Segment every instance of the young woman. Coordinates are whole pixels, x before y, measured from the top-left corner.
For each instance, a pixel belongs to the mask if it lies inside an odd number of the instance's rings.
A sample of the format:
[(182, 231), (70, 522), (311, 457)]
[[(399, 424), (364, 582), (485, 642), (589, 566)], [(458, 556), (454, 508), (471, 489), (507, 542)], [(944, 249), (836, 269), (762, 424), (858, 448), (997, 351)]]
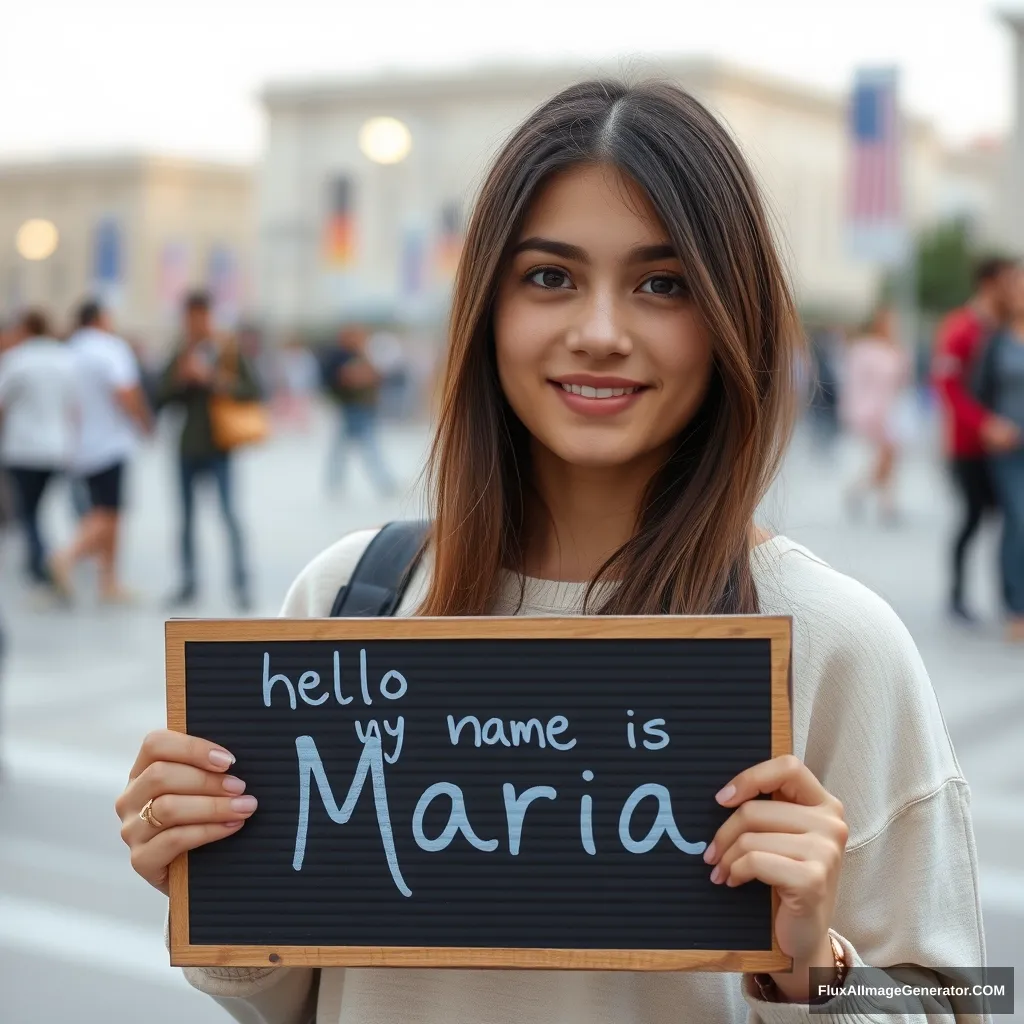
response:
[(898, 518), (894, 493), (895, 473), (900, 441), (899, 404), (910, 379), (910, 362), (897, 339), (894, 318), (891, 309), (883, 308), (876, 312), (866, 332), (851, 341), (846, 354), (840, 397), (841, 418), (849, 431), (874, 449), (872, 465), (867, 475), (854, 483), (846, 494), (851, 512), (858, 513), (867, 494), (877, 492), (882, 520), (891, 524)]
[[(673, 86), (588, 82), (562, 92), (531, 116), (505, 146), (483, 188), (471, 221), (456, 284), (445, 387), (433, 453), (433, 531), (426, 554), (396, 613), (436, 616), (602, 613), (768, 613), (794, 616), (794, 756), (769, 760), (721, 782), (720, 803), (733, 810), (705, 856), (716, 884), (741, 885), (757, 878), (780, 893), (776, 934), (795, 969), (772, 976), (429, 970), (189, 969), (186, 977), (243, 1022), (332, 1024), (482, 1022), (489, 1024), (808, 1021), (809, 968), (845, 971), (856, 965), (919, 964), (926, 976), (943, 965), (980, 964), (983, 950), (968, 794), (921, 660), (903, 625), (881, 600), (798, 545), (754, 527), (754, 512), (777, 468), (789, 431), (798, 330), (792, 301), (752, 176), (730, 136), (700, 104)], [(134, 867), (150, 883), (164, 890), (170, 861), (181, 852), (234, 835), (255, 810), (258, 797), (228, 771), (233, 755), (208, 740), (160, 731), (146, 738), (118, 808)], [(374, 533), (351, 534), (313, 560), (285, 597), (284, 616), (324, 616)], [(924, 1022), (914, 1013), (888, 1020)]]

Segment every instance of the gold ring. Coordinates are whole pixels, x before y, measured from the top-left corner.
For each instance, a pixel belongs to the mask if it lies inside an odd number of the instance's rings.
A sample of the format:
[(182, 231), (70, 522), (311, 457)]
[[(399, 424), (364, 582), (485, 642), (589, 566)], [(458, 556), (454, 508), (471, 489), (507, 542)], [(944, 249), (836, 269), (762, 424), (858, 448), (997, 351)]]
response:
[(159, 830), (165, 826), (156, 818), (152, 810), (154, 799), (150, 799), (144, 806), (139, 813), (140, 818), (153, 828)]

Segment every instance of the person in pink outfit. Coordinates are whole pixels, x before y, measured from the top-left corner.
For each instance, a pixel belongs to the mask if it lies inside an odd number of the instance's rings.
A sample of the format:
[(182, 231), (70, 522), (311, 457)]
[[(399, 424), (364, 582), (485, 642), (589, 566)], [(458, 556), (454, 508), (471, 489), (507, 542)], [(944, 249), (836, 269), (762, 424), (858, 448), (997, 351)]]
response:
[(901, 400), (910, 377), (910, 360), (897, 339), (893, 312), (883, 307), (873, 317), (867, 331), (851, 340), (846, 353), (840, 397), (840, 414), (843, 425), (852, 434), (871, 446), (874, 453), (870, 470), (855, 481), (846, 494), (850, 512), (859, 513), (867, 496), (874, 492), (878, 495), (880, 512), (884, 521), (892, 523), (898, 518), (894, 494), (895, 473), (901, 439), (900, 414)]

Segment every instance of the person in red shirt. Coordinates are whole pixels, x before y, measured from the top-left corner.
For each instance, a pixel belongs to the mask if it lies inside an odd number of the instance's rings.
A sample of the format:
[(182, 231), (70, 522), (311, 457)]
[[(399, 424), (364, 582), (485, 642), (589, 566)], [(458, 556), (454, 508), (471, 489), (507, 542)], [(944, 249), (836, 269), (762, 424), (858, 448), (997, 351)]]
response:
[(987, 453), (1008, 450), (1019, 444), (1019, 431), (1012, 422), (994, 414), (980, 403), (973, 393), (971, 380), (977, 359), (991, 333), (1004, 323), (1009, 315), (1010, 294), (1017, 263), (1004, 257), (993, 257), (980, 262), (975, 274), (975, 292), (968, 304), (948, 314), (939, 327), (933, 359), (932, 380), (944, 413), (945, 448), (952, 476), (963, 503), (963, 517), (953, 540), (950, 609), (953, 615), (965, 621), (974, 621), (963, 600), (964, 561), (967, 549), (985, 515), (997, 509), (997, 503), (987, 461)]

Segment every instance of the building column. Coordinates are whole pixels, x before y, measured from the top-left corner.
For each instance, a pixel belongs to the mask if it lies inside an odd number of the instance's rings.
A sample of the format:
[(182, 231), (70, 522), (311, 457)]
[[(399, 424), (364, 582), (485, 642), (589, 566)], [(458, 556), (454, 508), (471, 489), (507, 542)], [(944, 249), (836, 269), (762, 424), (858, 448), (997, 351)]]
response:
[(1012, 33), (1014, 45), (1013, 92), (1013, 117), (1011, 133), (1007, 145), (1003, 186), (1002, 205), (1004, 213), (1005, 235), (1004, 242), (1015, 255), (1024, 256), (1024, 9), (1000, 11), (1000, 18)]

